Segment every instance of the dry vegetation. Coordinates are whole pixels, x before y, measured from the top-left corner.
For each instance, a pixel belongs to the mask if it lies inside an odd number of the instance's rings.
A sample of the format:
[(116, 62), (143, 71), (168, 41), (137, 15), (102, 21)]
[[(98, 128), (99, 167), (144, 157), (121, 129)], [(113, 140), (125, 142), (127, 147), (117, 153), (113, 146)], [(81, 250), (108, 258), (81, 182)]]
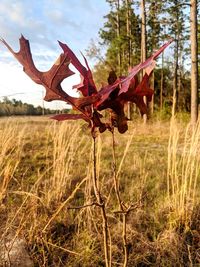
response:
[[(92, 184), (92, 173), (93, 165), (91, 137), (88, 130), (83, 124), (73, 123), (55, 123), (46, 118), (12, 118), (0, 120), (0, 204), (1, 242), (7, 235), (22, 236), (26, 241), (28, 250), (36, 266), (57, 266), (78, 267), (105, 266), (102, 227), (100, 208), (95, 203), (94, 190)], [(131, 124), (128, 133), (124, 135), (115, 134), (116, 162), (116, 174), (119, 184), (120, 196), (124, 205), (133, 207), (126, 217), (126, 237), (128, 257), (128, 266), (200, 266), (200, 260), (200, 158), (200, 126), (193, 128), (180, 121), (162, 122), (158, 121), (145, 126), (138, 122)], [(104, 198), (108, 222), (109, 244), (109, 253), (112, 260), (111, 266), (123, 266), (124, 258), (123, 236), (122, 232), (123, 224), (122, 215), (119, 211), (113, 180), (112, 143), (111, 133), (107, 132), (98, 137), (97, 144), (97, 175), (100, 190)]]

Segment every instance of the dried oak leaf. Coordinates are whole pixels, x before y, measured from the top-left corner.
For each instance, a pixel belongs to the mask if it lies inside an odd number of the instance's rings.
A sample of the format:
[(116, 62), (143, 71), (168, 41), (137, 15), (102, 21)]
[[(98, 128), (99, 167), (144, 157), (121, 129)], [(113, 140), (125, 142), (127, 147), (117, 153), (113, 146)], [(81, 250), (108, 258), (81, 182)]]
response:
[(71, 120), (75, 120), (82, 119), (88, 122), (90, 122), (90, 120), (83, 114), (57, 114), (59, 115), (52, 116), (51, 119), (54, 119), (58, 121)]
[(30, 48), (29, 41), (22, 35), (19, 40), (20, 48), (19, 52), (14, 52), (13, 50), (7, 43), (3, 38), (1, 41), (8, 49), (21, 64), (22, 64), (24, 72), (35, 82), (44, 86), (46, 90), (46, 94), (44, 99), (47, 101), (57, 100), (61, 100), (66, 102), (72, 105), (76, 109), (84, 113), (87, 118), (88, 114), (85, 113), (84, 110), (85, 107), (92, 104), (99, 99), (99, 96), (89, 96), (82, 98), (77, 98), (70, 96), (63, 90), (61, 86), (61, 82), (66, 78), (74, 74), (69, 68), (69, 64), (71, 63), (71, 59), (66, 53), (62, 53), (56, 61), (49, 71), (44, 72), (40, 71), (35, 67), (32, 56)]
[[(142, 97), (146, 96), (148, 101), (151, 101), (153, 90), (149, 86), (149, 78), (156, 64), (155, 60), (173, 40), (171, 40), (165, 44), (156, 52), (149, 58), (144, 62), (137, 65), (132, 69), (127, 77), (117, 78), (115, 72), (110, 72), (108, 79), (108, 85), (102, 88), (99, 92), (101, 95), (101, 99), (94, 104), (98, 110), (103, 110), (109, 108), (112, 110), (111, 118), (113, 125), (117, 127), (120, 133), (124, 133), (128, 129), (127, 120), (124, 111), (124, 106), (126, 102), (132, 102), (136, 104), (140, 110), (142, 115), (147, 113), (147, 107)], [(145, 69), (145, 74), (141, 82), (139, 84), (137, 77), (138, 72)]]
[[(59, 42), (60, 45), (64, 52), (70, 59), (72, 64), (79, 71), (81, 78), (81, 83), (77, 85), (73, 85), (74, 90), (75, 88), (81, 92), (84, 97), (90, 96), (92, 97), (96, 97), (97, 101), (101, 98), (101, 96), (97, 91), (89, 65), (85, 57), (82, 55), (84, 59), (86, 67), (84, 67), (70, 48), (65, 44), (61, 42)], [(92, 131), (94, 131), (96, 127), (98, 128), (101, 133), (105, 131), (107, 127), (106, 124), (101, 122), (101, 119), (102, 115), (95, 110), (92, 111), (92, 107), (91, 106), (89, 107), (88, 105), (87, 110), (93, 115), (91, 116), (90, 116), (92, 123)]]
[(115, 82), (110, 85), (103, 87), (99, 90), (98, 94), (102, 95), (101, 96), (100, 100), (95, 103), (95, 105), (97, 108), (102, 105), (103, 102), (107, 100), (112, 92), (118, 88), (119, 88), (118, 96), (119, 94), (126, 93), (129, 89), (130, 85), (132, 84), (135, 77), (141, 70), (146, 70), (147, 74), (149, 74), (149, 67), (151, 70), (151, 66), (155, 66), (154, 64), (155, 60), (164, 50), (173, 40), (170, 40), (165, 44), (157, 51), (150, 57), (144, 62), (139, 64), (132, 68), (130, 72), (127, 77), (120, 79), (119, 78), (115, 80)]
[(93, 79), (92, 73), (90, 69), (87, 61), (85, 57), (82, 55), (86, 64), (87, 68), (82, 65), (76, 56), (70, 48), (65, 44), (59, 41), (59, 44), (63, 50), (66, 55), (70, 58), (71, 62), (74, 66), (79, 72), (81, 77), (81, 83), (77, 85), (74, 85), (73, 88), (79, 90), (82, 94), (84, 96), (89, 96), (93, 94), (97, 94), (97, 91), (96, 86)]

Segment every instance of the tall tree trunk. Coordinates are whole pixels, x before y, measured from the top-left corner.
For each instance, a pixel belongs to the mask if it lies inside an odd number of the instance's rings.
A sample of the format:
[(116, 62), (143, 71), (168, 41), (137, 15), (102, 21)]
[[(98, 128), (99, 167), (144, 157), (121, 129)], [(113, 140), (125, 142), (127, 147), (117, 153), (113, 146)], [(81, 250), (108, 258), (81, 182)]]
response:
[[(155, 75), (154, 70), (151, 75), (150, 82), (150, 87), (154, 92), (155, 86)], [(152, 114), (153, 114), (154, 110), (154, 98), (155, 94), (153, 94), (152, 97), (152, 99), (150, 103), (149, 102), (149, 106), (150, 118)]]
[[(120, 6), (120, 2), (121, 1), (117, 0), (116, 4), (117, 14), (116, 21), (117, 19), (117, 30), (116, 28), (117, 34), (118, 39), (120, 36), (120, 19), (119, 14)], [(121, 75), (122, 67), (122, 58), (121, 51), (120, 47), (118, 47), (119, 51), (118, 49), (118, 61), (119, 71), (119, 75)]]
[[(131, 66), (131, 55), (132, 57), (131, 53), (132, 49), (131, 45), (132, 47), (131, 38), (131, 22), (130, 17), (131, 19), (130, 8), (130, 4), (131, 6), (130, 0), (126, 0), (126, 32), (127, 30), (126, 34), (128, 43), (128, 68), (132, 67)], [(129, 101), (127, 104), (127, 115), (128, 119), (131, 119), (131, 113), (132, 105)]]
[(126, 33), (128, 44), (128, 65), (130, 68), (131, 64), (131, 25), (130, 16), (131, 18), (130, 9), (130, 4), (131, 6), (130, 0), (126, 0)]
[[(141, 4), (140, 2), (141, 8), (141, 18), (142, 22), (141, 29), (141, 62), (144, 62), (145, 61), (147, 56), (146, 41), (146, 15), (145, 4), (145, 0), (141, 0)], [(144, 123), (146, 123), (147, 119), (147, 115), (146, 114), (142, 117), (144, 118)], [(147, 99), (148, 98), (144, 97), (144, 101), (147, 105)], [(143, 74), (144, 76), (145, 72), (143, 69)]]
[(161, 74), (160, 89), (160, 111), (162, 111), (163, 107), (163, 94), (164, 80), (164, 52), (163, 50), (162, 57), (162, 63)]
[(146, 59), (147, 55), (145, 54), (147, 54), (146, 50), (147, 52), (146, 45), (146, 15), (145, 4), (145, 0), (141, 0), (141, 17), (142, 21), (141, 30), (141, 60), (143, 63)]
[(172, 112), (172, 116), (173, 118), (175, 114), (178, 101), (177, 97), (177, 93), (178, 77), (178, 46), (179, 48), (178, 36), (176, 36), (175, 38), (175, 42), (174, 59), (174, 70), (173, 87), (173, 99)]
[(191, 123), (194, 124), (197, 122), (198, 116), (198, 49), (197, 30), (197, 0), (191, 0), (190, 5), (191, 3), (190, 18), (191, 38)]

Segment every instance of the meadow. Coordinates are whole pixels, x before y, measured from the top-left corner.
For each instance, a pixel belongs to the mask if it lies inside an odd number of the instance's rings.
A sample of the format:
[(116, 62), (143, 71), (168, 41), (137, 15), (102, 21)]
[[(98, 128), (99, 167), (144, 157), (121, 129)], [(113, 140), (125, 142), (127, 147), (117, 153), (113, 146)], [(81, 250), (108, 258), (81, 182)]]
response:
[[(105, 207), (108, 225), (110, 266), (124, 266), (124, 241), (125, 239), (128, 258), (127, 266), (200, 266), (200, 135), (200, 125), (192, 126), (183, 118), (178, 117), (167, 121), (156, 118), (144, 125), (139, 118), (129, 123), (129, 129), (126, 134), (122, 135), (115, 133), (115, 161), (113, 164), (113, 143), (112, 134), (108, 131), (98, 136), (96, 142), (96, 169), (98, 185), (105, 202)], [(22, 237), (26, 242), (26, 248), (35, 266), (57, 266), (78, 267), (105, 266), (102, 221), (100, 214), (100, 208), (95, 203), (95, 194), (92, 181), (93, 169), (93, 162), (92, 143), (89, 129), (83, 123), (75, 122), (55, 122), (46, 117), (12, 117), (0, 119), (0, 235), (1, 243), (9, 235)], [(123, 205), (132, 207), (127, 214), (125, 225), (123, 219), (123, 214), (119, 211), (114, 182), (114, 175), (118, 182), (120, 195)]]

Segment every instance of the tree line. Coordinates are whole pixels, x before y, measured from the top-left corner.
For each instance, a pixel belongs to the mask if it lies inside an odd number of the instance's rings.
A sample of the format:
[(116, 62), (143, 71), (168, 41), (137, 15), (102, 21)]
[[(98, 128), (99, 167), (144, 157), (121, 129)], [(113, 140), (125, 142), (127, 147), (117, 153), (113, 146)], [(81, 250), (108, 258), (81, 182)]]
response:
[(151, 88), (154, 89), (154, 100), (150, 108), (150, 112), (157, 110), (170, 109), (175, 111), (183, 111), (195, 113), (194, 121), (197, 120), (198, 94), (198, 68), (200, 71), (200, 66), (199, 62), (200, 52), (198, 48), (200, 44), (200, 24), (197, 20), (197, 15), (198, 5), (197, 0), (186, 1), (180, 0), (168, 0), (164, 1), (158, 0), (143, 0), (139, 1), (127, 0), (106, 0), (110, 7), (110, 11), (105, 17), (105, 21), (104, 25), (99, 31), (100, 42), (96, 43), (92, 40), (87, 52), (89, 56), (97, 60), (94, 70), (95, 79), (100, 87), (102, 82), (106, 82), (109, 70), (115, 70), (119, 77), (127, 74), (129, 68), (144, 60), (148, 57), (165, 42), (170, 38), (175, 39), (169, 50), (163, 53), (151, 78)]
[(31, 104), (24, 103), (20, 100), (13, 99), (11, 100), (6, 97), (1, 101), (0, 102), (0, 116), (4, 116), (21, 115), (41, 115), (56, 114), (62, 112), (68, 113), (68, 110), (64, 110), (60, 111), (61, 110), (52, 110), (48, 108), (44, 108), (40, 106), (35, 107)]

